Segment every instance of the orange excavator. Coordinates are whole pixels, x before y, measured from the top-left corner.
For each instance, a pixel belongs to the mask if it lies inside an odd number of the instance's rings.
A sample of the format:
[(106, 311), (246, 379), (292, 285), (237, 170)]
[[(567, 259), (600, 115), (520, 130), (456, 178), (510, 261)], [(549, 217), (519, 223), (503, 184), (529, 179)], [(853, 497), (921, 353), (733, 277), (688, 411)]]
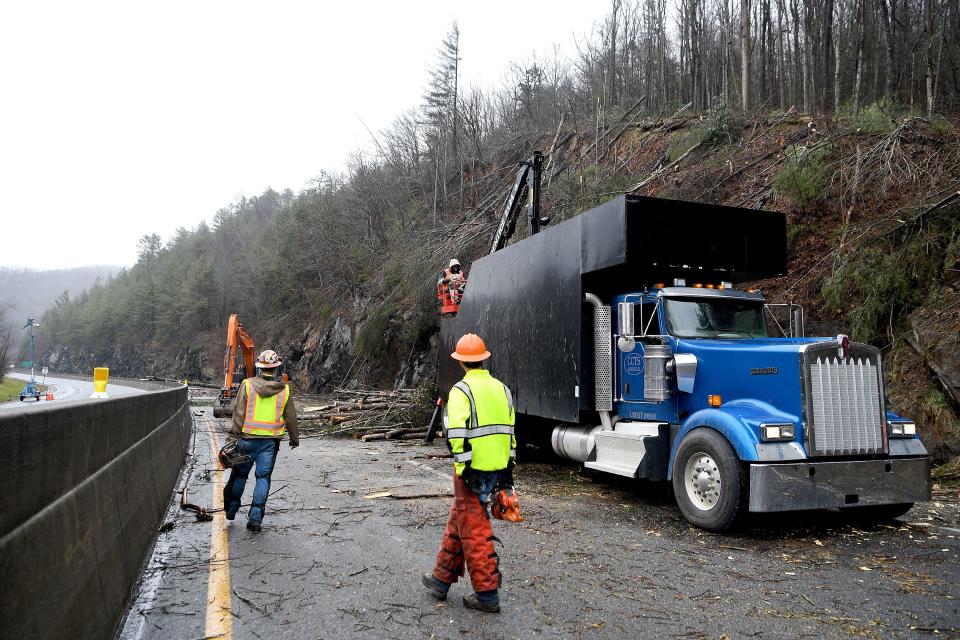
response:
[[(232, 314), (229, 319), (228, 324), (224, 362), (224, 383), (213, 409), (214, 417), (232, 417), (234, 400), (243, 379), (255, 375), (255, 367), (254, 341), (252, 337), (243, 327), (240, 323), (237, 314)], [(243, 359), (242, 369), (237, 361), (237, 349), (241, 351)]]

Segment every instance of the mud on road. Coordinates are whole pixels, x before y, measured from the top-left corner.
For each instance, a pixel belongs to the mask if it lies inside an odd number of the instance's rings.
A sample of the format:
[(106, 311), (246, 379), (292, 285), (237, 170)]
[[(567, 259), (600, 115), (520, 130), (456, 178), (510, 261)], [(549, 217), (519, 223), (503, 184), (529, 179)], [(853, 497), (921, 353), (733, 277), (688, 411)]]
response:
[[(304, 438), (300, 449), (281, 448), (262, 534), (245, 531), (245, 508), (235, 522), (199, 522), (189, 513), (171, 510), (169, 530), (160, 534), (156, 551), (122, 633), (123, 638), (341, 638), (522, 638), (539, 637), (584, 638), (649, 637), (654, 638), (881, 638), (960, 637), (960, 509), (956, 491), (938, 491), (935, 502), (919, 506), (895, 522), (860, 527), (835, 514), (801, 514), (754, 517), (732, 534), (714, 535), (688, 526), (661, 486), (584, 476), (575, 464), (521, 463), (516, 474), (525, 523), (494, 523), (504, 580), (500, 614), (480, 614), (464, 608), (460, 598), (469, 591), (468, 581), (453, 586), (447, 603), (436, 603), (420, 585), (420, 574), (431, 569), (452, 497), (451, 466), (443, 444), (363, 443), (348, 439)], [(227, 421), (213, 420), (209, 408), (195, 410), (196, 440), (188, 481), (193, 502), (215, 502), (217, 479), (209, 439), (223, 440)], [(216, 539), (225, 530), (229, 557), (215, 553)]]

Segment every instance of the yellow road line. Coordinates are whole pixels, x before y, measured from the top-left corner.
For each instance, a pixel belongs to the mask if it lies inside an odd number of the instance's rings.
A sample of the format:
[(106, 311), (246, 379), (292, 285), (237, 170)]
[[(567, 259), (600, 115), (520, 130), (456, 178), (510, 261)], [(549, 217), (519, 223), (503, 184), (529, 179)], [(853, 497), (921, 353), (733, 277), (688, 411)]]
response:
[[(207, 605), (205, 625), (205, 638), (219, 638), (225, 640), (230, 640), (232, 636), (232, 624), (228, 534), (225, 523), (225, 516), (223, 512), (223, 471), (218, 467), (215, 472), (213, 504), (215, 509), (222, 509), (213, 514), (214, 518), (212, 522)], [(208, 418), (206, 422), (213, 459), (216, 460), (219, 452), (219, 446), (212, 422)]]

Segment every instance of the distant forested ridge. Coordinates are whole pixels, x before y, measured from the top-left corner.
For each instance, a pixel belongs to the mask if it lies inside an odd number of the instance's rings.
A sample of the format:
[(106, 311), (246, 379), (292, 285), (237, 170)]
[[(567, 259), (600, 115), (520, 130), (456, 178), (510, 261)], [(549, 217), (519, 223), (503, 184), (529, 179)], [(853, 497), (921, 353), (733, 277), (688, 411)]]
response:
[(0, 267), (0, 306), (6, 313), (5, 321), (10, 327), (18, 328), (23, 326), (27, 317), (39, 318), (45, 311), (53, 306), (56, 299), (66, 291), (69, 296), (75, 297), (94, 285), (97, 281), (103, 281), (119, 271), (121, 267), (104, 265), (94, 265), (67, 269), (39, 270), (20, 268)]

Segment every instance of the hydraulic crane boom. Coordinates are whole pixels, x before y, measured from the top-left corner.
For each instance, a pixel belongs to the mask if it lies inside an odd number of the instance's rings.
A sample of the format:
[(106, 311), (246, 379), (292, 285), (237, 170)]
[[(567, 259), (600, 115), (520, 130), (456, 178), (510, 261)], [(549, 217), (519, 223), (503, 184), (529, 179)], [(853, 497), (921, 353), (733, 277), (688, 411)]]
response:
[(549, 221), (540, 218), (540, 187), (543, 162), (543, 155), (536, 150), (530, 160), (521, 162), (521, 167), (517, 172), (515, 181), (504, 207), (499, 225), (490, 248), (490, 254), (504, 247), (514, 231), (521, 204), (526, 196), (527, 202), (528, 236), (538, 233), (541, 224), (545, 224)]

